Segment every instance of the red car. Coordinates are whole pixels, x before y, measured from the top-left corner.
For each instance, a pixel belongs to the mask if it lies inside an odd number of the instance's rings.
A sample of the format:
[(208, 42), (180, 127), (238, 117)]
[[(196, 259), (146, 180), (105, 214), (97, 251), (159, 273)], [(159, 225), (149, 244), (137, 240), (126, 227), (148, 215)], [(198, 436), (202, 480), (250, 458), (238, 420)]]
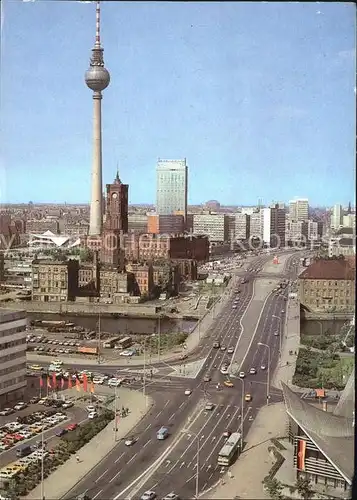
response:
[(74, 423), (70, 424), (65, 428), (69, 431), (74, 431), (78, 426), (78, 424), (77, 423)]

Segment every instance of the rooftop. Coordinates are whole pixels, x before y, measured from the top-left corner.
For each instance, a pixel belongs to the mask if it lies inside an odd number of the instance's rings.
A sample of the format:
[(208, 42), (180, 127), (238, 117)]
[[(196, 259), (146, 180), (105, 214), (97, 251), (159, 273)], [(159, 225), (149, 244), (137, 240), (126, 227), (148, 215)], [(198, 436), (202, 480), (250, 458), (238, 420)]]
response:
[(354, 473), (354, 427), (353, 418), (349, 418), (342, 415), (327, 412), (313, 406), (290, 389), (286, 384), (282, 383), (283, 394), (287, 413), (301, 428), (316, 446), (336, 468), (349, 484), (352, 484), (352, 480)]
[(355, 271), (351, 265), (349, 260), (341, 259), (317, 259), (304, 271), (300, 274), (299, 279), (312, 279), (335, 280), (355, 280)]

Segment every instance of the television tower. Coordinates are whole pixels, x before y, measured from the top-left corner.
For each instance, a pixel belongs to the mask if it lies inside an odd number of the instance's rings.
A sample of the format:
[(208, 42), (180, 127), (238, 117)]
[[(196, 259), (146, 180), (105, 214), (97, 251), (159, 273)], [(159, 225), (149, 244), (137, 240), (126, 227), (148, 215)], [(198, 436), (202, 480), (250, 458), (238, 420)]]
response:
[(85, 83), (93, 92), (93, 153), (92, 166), (91, 189), (90, 216), (89, 236), (100, 236), (102, 231), (103, 217), (102, 172), (102, 138), (101, 115), (101, 109), (102, 91), (110, 84), (110, 74), (104, 66), (103, 51), (100, 40), (100, 2), (96, 2), (96, 35), (89, 68), (85, 74)]

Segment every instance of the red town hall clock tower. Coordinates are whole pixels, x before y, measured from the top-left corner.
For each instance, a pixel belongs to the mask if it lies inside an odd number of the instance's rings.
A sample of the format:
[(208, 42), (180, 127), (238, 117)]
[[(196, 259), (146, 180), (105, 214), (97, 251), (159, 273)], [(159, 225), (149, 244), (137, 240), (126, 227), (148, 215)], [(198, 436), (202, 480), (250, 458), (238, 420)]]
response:
[(106, 185), (106, 209), (105, 213), (106, 217), (104, 225), (105, 230), (118, 231), (124, 233), (128, 233), (128, 192), (129, 186), (122, 183), (119, 177), (119, 173), (117, 172), (114, 182)]
[(122, 270), (124, 269), (124, 250), (121, 246), (121, 239), (120, 235), (128, 232), (128, 192), (129, 186), (121, 183), (118, 171), (114, 183), (106, 185), (106, 198), (105, 221), (103, 227), (102, 242), (100, 255), (100, 259), (103, 264)]

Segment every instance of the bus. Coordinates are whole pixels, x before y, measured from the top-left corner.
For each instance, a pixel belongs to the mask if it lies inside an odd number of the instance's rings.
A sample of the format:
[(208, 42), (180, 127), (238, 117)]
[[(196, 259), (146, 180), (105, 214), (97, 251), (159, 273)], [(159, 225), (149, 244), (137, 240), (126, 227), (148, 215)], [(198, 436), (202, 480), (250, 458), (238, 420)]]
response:
[(230, 466), (235, 460), (237, 456), (240, 449), (241, 433), (237, 432), (232, 433), (223, 446), (218, 455), (218, 465), (225, 466)]
[(119, 341), (120, 337), (121, 336), (117, 336), (110, 338), (104, 341), (103, 344), (103, 348), (113, 348), (118, 341)]
[(116, 343), (116, 347), (119, 349), (125, 349), (131, 346), (132, 344), (132, 338), (128, 336), (123, 338)]

